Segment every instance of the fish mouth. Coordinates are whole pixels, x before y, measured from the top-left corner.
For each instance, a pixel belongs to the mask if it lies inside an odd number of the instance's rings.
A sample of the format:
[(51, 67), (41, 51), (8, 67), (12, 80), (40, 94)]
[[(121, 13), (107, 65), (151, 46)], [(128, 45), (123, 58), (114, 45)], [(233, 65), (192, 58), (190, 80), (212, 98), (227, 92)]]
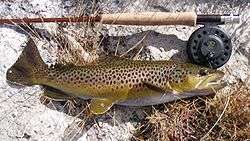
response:
[(224, 76), (224, 73), (214, 73), (216, 74), (212, 74), (208, 76), (209, 82), (207, 82), (207, 85), (212, 85), (221, 84), (223, 76)]
[(227, 84), (227, 83), (222, 81), (222, 79), (224, 75), (224, 73), (220, 71), (212, 74), (208, 74), (210, 75), (205, 76), (201, 82), (197, 84), (196, 88), (203, 90), (211, 90), (216, 91), (226, 86)]

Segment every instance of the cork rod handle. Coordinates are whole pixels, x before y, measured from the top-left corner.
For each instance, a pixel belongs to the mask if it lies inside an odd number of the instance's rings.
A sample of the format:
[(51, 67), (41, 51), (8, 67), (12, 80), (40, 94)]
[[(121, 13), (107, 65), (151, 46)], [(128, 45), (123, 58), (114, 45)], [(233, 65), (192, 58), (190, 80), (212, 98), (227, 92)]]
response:
[(101, 22), (104, 24), (109, 24), (128, 25), (184, 25), (195, 26), (196, 24), (197, 17), (196, 13), (192, 12), (178, 12), (174, 13), (162, 12), (144, 12), (140, 13), (126, 13), (106, 14), (102, 14), (101, 17)]

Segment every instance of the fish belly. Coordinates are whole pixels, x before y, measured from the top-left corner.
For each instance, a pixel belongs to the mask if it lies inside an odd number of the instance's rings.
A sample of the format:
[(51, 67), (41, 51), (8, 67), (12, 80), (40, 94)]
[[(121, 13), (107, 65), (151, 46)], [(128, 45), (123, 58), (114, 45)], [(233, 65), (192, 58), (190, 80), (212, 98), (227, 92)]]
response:
[(167, 93), (163, 93), (159, 95), (154, 95), (141, 98), (131, 99), (127, 100), (117, 103), (117, 105), (130, 106), (149, 106), (161, 104), (178, 100), (192, 97), (199, 96), (204, 96), (212, 94), (210, 93), (204, 93), (200, 92), (202, 93), (185, 93), (179, 94)]

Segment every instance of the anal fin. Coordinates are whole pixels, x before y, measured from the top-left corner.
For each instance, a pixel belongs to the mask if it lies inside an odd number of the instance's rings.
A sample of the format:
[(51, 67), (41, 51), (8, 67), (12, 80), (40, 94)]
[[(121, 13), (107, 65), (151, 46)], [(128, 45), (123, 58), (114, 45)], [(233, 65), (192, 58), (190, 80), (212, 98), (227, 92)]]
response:
[(64, 93), (50, 87), (44, 87), (44, 91), (43, 95), (52, 99), (55, 101), (65, 101), (72, 98), (72, 97)]
[(114, 103), (115, 102), (109, 99), (92, 99), (90, 104), (90, 108), (89, 106), (91, 112), (94, 114), (102, 114), (106, 112), (113, 106)]

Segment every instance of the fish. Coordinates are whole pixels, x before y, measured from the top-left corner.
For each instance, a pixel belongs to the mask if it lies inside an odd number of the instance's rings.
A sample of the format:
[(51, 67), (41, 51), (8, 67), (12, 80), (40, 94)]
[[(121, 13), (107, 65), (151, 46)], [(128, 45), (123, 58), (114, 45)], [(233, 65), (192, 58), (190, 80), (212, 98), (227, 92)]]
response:
[(6, 77), (7, 82), (12, 84), (25, 86), (40, 85), (44, 88), (44, 95), (55, 100), (65, 100), (73, 97), (74, 98), (90, 99), (89, 109), (93, 114), (97, 115), (106, 113), (114, 104), (130, 106), (144, 106), (160, 104), (184, 98), (210, 94), (226, 86), (222, 80), (224, 73), (221, 71), (200, 66), (189, 63), (161, 60), (162, 61), (142, 60), (132, 60), (114, 56), (102, 58), (93, 63), (87, 64), (82, 66), (78, 66), (73, 64), (61, 64), (57, 63), (53, 65), (47, 65), (41, 57), (34, 41), (30, 38), (16, 62), (7, 70)]

